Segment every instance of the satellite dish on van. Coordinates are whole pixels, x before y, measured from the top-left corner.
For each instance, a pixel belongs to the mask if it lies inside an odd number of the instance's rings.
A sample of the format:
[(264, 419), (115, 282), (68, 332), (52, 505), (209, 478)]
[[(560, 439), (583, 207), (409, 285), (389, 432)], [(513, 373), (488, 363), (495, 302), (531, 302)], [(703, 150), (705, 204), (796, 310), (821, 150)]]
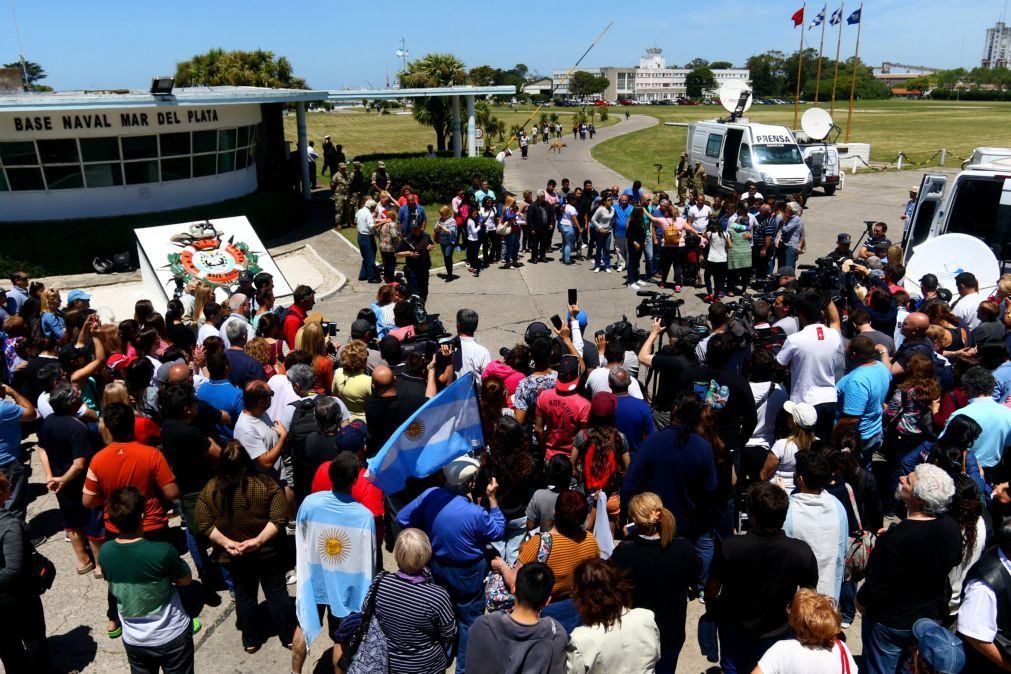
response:
[[(742, 114), (752, 107), (753, 99), (752, 92), (749, 86), (741, 80), (730, 80), (721, 85), (718, 96), (720, 103), (724, 109), (731, 113)], [(741, 95), (746, 92), (749, 94), (742, 110), (738, 110)]]
[(907, 291), (916, 296), (920, 296), (919, 279), (926, 274), (934, 274), (938, 279), (940, 286), (955, 291), (955, 276), (964, 271), (972, 272), (978, 280), (980, 292), (985, 298), (995, 288), (1000, 277), (1000, 264), (992, 251), (986, 243), (980, 239), (966, 234), (954, 233), (931, 238), (914, 248), (906, 269), (906, 276), (903, 283)]
[(833, 127), (833, 121), (831, 115), (823, 109), (819, 108), (810, 108), (801, 116), (801, 128), (808, 137), (813, 140), (821, 140), (827, 137)]

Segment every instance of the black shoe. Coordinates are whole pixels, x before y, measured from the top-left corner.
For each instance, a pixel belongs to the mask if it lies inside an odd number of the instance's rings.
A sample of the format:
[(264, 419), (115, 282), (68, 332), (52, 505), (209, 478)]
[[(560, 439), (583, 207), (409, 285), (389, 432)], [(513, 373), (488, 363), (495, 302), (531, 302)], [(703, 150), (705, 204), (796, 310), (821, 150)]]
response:
[(48, 537), (44, 535), (30, 539), (33, 547), (38, 547), (42, 545), (48, 541)]
[(367, 282), (370, 284), (380, 284), (384, 282), (380, 279), (371, 279)]

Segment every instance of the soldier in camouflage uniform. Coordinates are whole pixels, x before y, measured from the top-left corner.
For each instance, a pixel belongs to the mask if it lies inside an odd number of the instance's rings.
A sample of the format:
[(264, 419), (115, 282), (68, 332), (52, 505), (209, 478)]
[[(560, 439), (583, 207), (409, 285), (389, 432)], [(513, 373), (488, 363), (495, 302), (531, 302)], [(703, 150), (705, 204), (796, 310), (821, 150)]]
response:
[(691, 166), (689, 161), (687, 152), (682, 152), (680, 161), (677, 166), (675, 174), (677, 182), (678, 206), (684, 206), (691, 181)]
[(353, 213), (350, 199), (351, 177), (347, 172), (345, 162), (337, 163), (337, 170), (333, 172), (330, 184), (334, 206), (334, 223), (336, 228), (343, 228), (347, 226)]
[(366, 180), (361, 170), (362, 165), (360, 161), (354, 161), (351, 174), (350, 187), (350, 205), (351, 211), (348, 223), (349, 226), (356, 224), (350, 220), (357, 211), (362, 207), (367, 187)]
[(703, 167), (701, 161), (696, 161), (693, 177), (692, 186), (696, 193), (700, 194), (704, 193), (704, 189), (707, 177)]

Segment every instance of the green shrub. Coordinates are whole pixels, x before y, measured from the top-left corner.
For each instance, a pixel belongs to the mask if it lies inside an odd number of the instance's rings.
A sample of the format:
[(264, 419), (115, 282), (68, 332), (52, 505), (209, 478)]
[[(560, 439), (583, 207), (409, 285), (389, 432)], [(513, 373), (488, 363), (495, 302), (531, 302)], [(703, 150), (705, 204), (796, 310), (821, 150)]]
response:
[[(492, 158), (423, 158), (393, 159), (386, 161), (386, 168), (392, 179), (394, 189), (398, 192), (403, 185), (409, 184), (414, 192), (418, 194), (422, 204), (449, 203), (458, 190), (470, 186), (472, 179), (476, 178), (480, 181), (487, 180), (492, 188), (497, 192), (501, 189), (503, 178), (503, 166)], [(362, 171), (367, 180), (375, 170), (375, 162), (363, 163)]]
[[(418, 151), (416, 152), (397, 152), (375, 153), (363, 154), (352, 157), (348, 161), (374, 162), (380, 160), (387, 161), (393, 159), (406, 159), (425, 158), (427, 151)], [(436, 151), (437, 157), (453, 157), (452, 150)]]
[(289, 191), (269, 192), (263, 191), (219, 203), (154, 213), (113, 217), (22, 223), (0, 223), (5, 231), (17, 232), (16, 244), (0, 254), (0, 278), (7, 278), (12, 270), (23, 269), (32, 276), (42, 276), (92, 272), (92, 259), (97, 255), (110, 256), (115, 253), (129, 251), (134, 262), (138, 262), (134, 229), (183, 222), (245, 215), (264, 243), (277, 238), (303, 222), (306, 216), (306, 204), (299, 195)]

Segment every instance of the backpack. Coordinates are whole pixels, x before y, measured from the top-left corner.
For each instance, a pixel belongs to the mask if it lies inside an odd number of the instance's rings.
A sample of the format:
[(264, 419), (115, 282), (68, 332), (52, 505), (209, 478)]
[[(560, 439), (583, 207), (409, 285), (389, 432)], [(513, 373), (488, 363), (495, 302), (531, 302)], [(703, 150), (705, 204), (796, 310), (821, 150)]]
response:
[(310, 434), (319, 429), (315, 416), (315, 398), (302, 398), (288, 404), (294, 408), (285, 449), (292, 458), (295, 482), (294, 487), (296, 503), (300, 503), (310, 492), (311, 482), (317, 466), (310, 466), (306, 461), (304, 454), (306, 441)]
[(663, 242), (665, 246), (676, 246), (680, 243), (682, 236), (681, 230), (671, 224), (665, 228), (663, 234)]
[[(503, 576), (499, 573), (491, 571), (485, 579), (485, 605), (489, 613), (510, 611), (515, 602), (515, 598), (506, 585)], [(546, 563), (550, 554), (552, 546), (552, 533), (543, 531), (540, 536), (536, 561), (540, 563)]]

